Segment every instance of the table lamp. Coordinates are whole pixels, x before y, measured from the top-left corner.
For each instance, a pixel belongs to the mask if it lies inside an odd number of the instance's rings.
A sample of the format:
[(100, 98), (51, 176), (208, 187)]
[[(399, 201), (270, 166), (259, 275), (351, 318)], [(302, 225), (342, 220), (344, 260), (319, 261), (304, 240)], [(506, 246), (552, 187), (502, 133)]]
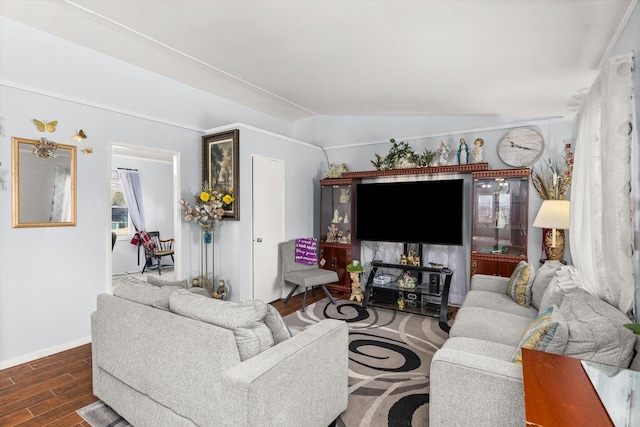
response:
[(569, 229), (570, 202), (566, 200), (544, 200), (536, 217), (533, 223), (534, 227), (546, 229), (543, 236), (544, 249), (548, 260), (553, 260), (562, 261), (564, 254), (565, 239), (564, 234), (564, 229)]

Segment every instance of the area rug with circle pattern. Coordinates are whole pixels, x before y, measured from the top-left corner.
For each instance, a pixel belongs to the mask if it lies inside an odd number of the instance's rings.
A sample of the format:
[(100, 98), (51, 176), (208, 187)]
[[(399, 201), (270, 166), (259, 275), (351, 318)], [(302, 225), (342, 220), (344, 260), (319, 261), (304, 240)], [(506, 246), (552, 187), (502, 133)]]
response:
[(448, 335), (439, 328), (437, 319), (393, 310), (371, 307), (364, 309), (361, 304), (344, 300), (337, 300), (335, 306), (326, 298), (308, 306), (304, 312), (298, 311), (285, 317), (284, 322), (293, 330), (302, 330), (312, 324), (327, 318), (345, 320), (349, 327), (349, 395), (348, 408), (340, 416), (336, 423), (336, 427), (419, 426), (428, 426), (429, 380), (429, 370), (433, 353), (442, 346)]

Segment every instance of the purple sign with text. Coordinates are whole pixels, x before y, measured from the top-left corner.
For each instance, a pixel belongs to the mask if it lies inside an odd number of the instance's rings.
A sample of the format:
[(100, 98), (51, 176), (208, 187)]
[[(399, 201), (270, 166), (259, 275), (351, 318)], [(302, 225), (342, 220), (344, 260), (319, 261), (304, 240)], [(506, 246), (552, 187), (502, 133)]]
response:
[(296, 239), (295, 252), (295, 261), (298, 263), (310, 265), (317, 265), (317, 238), (300, 238)]

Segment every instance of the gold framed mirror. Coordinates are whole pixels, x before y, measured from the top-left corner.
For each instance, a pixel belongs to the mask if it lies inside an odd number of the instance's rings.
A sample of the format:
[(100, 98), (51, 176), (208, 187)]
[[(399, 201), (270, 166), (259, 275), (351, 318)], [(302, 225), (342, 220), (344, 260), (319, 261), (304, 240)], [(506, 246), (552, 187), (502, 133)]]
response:
[(22, 138), (12, 137), (12, 166), (13, 228), (76, 226), (76, 146), (71, 145), (54, 143), (57, 148), (54, 156), (42, 157), (33, 152), (41, 141)]

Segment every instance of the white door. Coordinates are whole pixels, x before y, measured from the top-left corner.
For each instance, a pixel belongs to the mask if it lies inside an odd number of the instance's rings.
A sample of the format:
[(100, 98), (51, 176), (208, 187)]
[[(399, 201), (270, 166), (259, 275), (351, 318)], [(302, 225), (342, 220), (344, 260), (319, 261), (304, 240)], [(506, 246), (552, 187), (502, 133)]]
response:
[(278, 278), (278, 243), (284, 240), (284, 170), (282, 161), (258, 156), (252, 156), (252, 236), (253, 252), (252, 256), (253, 268), (253, 298), (268, 302), (276, 301), (282, 297), (282, 290)]

